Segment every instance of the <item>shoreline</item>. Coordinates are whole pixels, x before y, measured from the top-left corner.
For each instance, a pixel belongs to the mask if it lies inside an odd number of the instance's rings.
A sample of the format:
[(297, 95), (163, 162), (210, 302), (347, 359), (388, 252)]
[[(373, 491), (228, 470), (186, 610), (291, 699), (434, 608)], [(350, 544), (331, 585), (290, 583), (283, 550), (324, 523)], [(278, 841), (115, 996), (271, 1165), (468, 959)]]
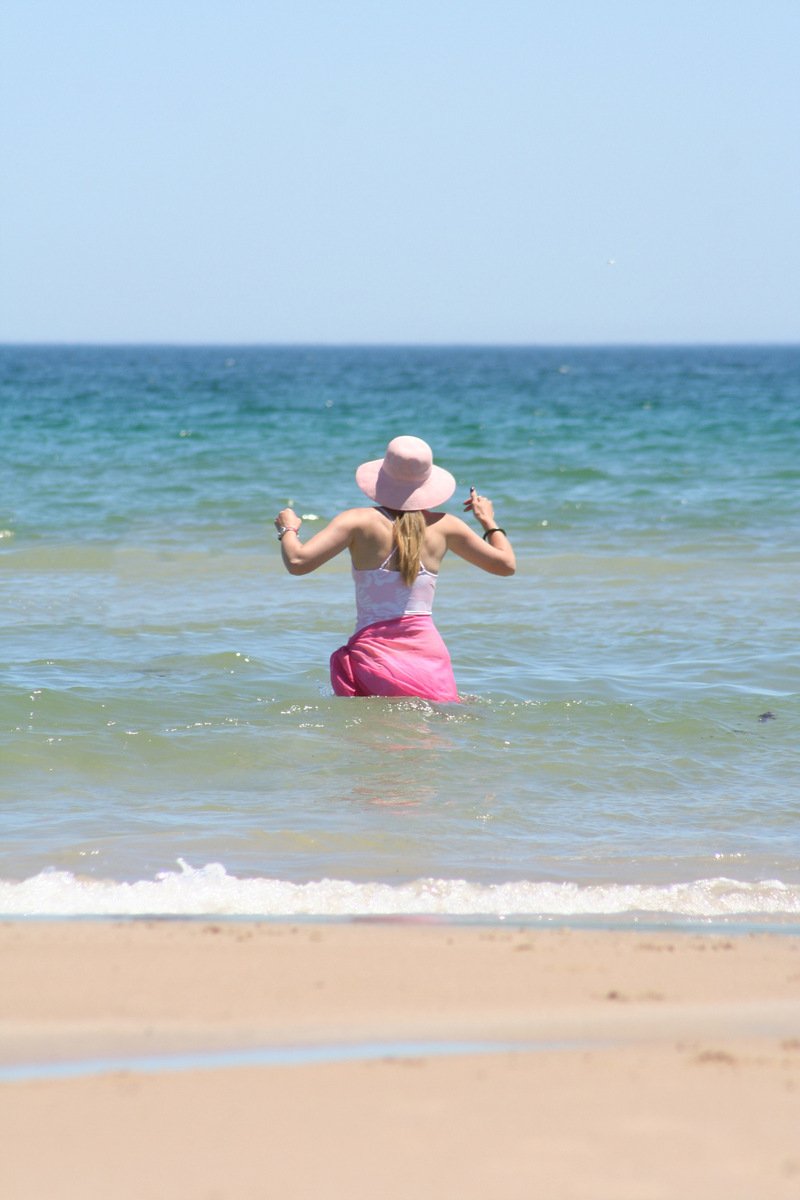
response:
[(611, 914), (598, 915), (512, 914), (507, 916), (494, 914), (406, 913), (294, 914), (218, 913), (211, 912), (72, 913), (0, 913), (0, 928), (4, 925), (134, 925), (138, 923), (171, 923), (191, 925), (214, 923), (223, 925), (310, 926), (328, 927), (360, 925), (490, 929), (548, 933), (567, 931), (582, 933), (661, 934), (691, 937), (741, 937), (757, 936), (800, 937), (800, 919), (792, 915), (769, 914), (750, 919), (727, 916), (712, 918), (661, 914), (643, 917)]
[(548, 1195), (548, 1200), (655, 1200), (693, 1194), (735, 1200), (794, 1198), (800, 1183), (800, 939), (779, 934), (523, 927), (516, 921), (477, 924), (439, 920), (270, 920), (145, 918), (0, 920), (4, 986), (0, 991), (0, 1110), (7, 1148), (0, 1165), (0, 1192), (16, 1200), (78, 1200), (261, 1196), (355, 1198), (440, 1194), (464, 1197)]

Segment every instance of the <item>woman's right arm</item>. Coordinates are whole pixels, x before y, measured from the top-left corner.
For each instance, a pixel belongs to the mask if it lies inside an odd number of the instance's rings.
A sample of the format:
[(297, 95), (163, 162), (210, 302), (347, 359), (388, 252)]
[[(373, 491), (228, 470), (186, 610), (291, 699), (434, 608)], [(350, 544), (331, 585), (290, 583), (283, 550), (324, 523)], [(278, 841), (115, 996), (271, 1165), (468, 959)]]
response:
[(448, 548), (467, 561), (490, 573), (502, 576), (510, 576), (515, 573), (516, 565), (515, 555), (509, 539), (503, 530), (497, 527), (492, 503), (488, 497), (479, 495), (471, 488), (469, 498), (464, 504), (465, 511), (471, 511), (485, 530), (485, 538), (481, 538), (461, 519), (452, 516), (447, 522), (446, 536)]

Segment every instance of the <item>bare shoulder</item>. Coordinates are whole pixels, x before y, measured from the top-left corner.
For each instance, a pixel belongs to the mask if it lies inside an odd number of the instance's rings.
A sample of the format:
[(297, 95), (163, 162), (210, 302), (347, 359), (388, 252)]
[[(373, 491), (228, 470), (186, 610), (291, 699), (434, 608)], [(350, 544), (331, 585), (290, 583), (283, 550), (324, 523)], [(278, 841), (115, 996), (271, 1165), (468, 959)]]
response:
[(364, 507), (357, 507), (340, 511), (332, 520), (349, 528), (354, 529), (369, 527), (373, 522), (379, 520), (378, 514), (374, 508)]
[(451, 514), (440, 514), (442, 518), (442, 522), (439, 527), (441, 531), (446, 537), (469, 538), (476, 534), (473, 528), (465, 521), (459, 517)]
[(449, 549), (462, 557), (469, 557), (471, 548), (473, 555), (480, 552), (476, 547), (481, 547), (480, 540), (468, 524), (460, 518), (455, 515), (445, 513), (425, 514), (437, 518), (435, 522), (428, 522), (428, 536), (439, 549), (439, 553), (443, 555)]
[(425, 510), (424, 513), (426, 524), (429, 528), (438, 528), (443, 532), (446, 530), (448, 521), (454, 519), (447, 513), (436, 511)]

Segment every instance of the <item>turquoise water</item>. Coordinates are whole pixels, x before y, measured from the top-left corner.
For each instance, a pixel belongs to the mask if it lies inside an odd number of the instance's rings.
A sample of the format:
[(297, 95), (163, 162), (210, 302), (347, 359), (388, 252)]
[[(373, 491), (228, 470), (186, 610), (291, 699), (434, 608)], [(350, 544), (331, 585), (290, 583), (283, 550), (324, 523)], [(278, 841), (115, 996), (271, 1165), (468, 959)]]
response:
[[(607, 914), (657, 913), (678, 918), (789, 920), (800, 914), (800, 660), (796, 636), (800, 517), (800, 348), (652, 349), (158, 348), (0, 347), (0, 912), (11, 913), (135, 912)], [(448, 558), (438, 587), (436, 619), (451, 651), (462, 704), (332, 698), (327, 657), (353, 631), (353, 598), (347, 562), (337, 560), (309, 577), (290, 579), (281, 566), (271, 518), (290, 501), (305, 515), (307, 533), (361, 499), (352, 472), (398, 432), (423, 435), (460, 484), (451, 512), (472, 483), (491, 496), (518, 553), (518, 575), (500, 580)]]

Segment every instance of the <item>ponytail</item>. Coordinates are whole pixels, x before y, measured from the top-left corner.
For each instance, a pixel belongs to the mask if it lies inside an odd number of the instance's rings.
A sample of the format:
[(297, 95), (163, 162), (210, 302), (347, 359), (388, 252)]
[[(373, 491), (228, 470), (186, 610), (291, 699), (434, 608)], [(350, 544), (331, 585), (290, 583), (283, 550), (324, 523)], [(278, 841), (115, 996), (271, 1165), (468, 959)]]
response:
[(423, 512), (419, 511), (399, 512), (394, 519), (393, 535), (397, 553), (397, 568), (405, 584), (409, 585), (413, 584), (419, 573), (426, 523)]

